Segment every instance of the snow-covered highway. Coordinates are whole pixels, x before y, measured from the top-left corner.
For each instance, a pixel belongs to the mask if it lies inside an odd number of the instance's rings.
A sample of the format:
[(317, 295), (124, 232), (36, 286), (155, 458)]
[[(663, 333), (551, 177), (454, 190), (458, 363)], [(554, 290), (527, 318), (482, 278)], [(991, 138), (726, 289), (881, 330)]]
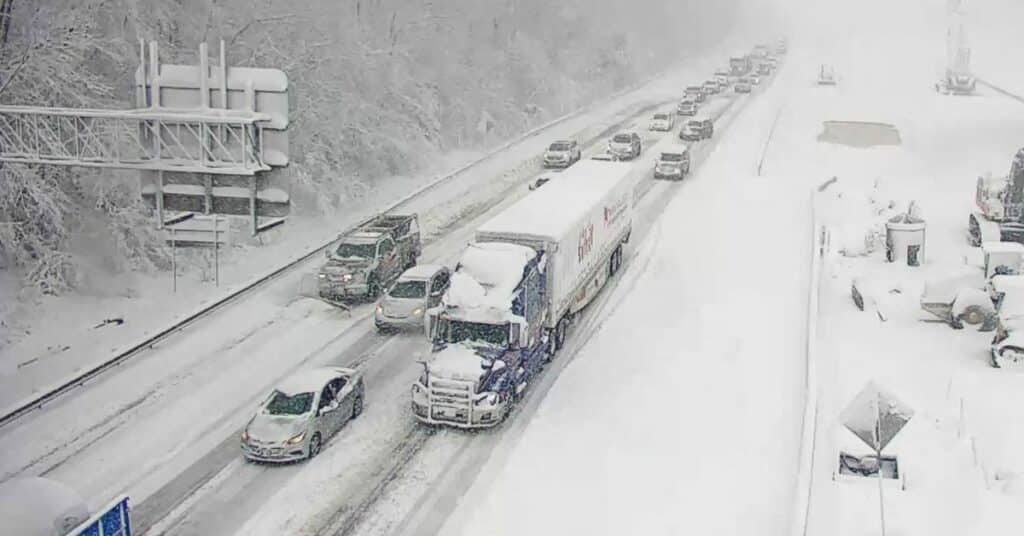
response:
[[(331, 493), (308, 518), (285, 519), (286, 527), (312, 529), (329, 522), (348, 524), (352, 510), (372, 505), (360, 498), (377, 499), (372, 482), (386, 480), (398, 454), (424, 440), (426, 431), (414, 425), (408, 410), (407, 389), (419, 368), (414, 359), (427, 347), (420, 334), (377, 336), (367, 318), (370, 307), (357, 308), (350, 316), (310, 299), (297, 299), (298, 272), (273, 283), (240, 306), (228, 309), (93, 383), (5, 428), (0, 443), (5, 455), (0, 470), (3, 476), (38, 474), (68, 482), (88, 497), (103, 497), (126, 491), (134, 500), (137, 531), (151, 527), (173, 533), (228, 533), (253, 516), (281, 514), (265, 506), (281, 488), (304, 487), (309, 474), (343, 474), (327, 483)], [(455, 184), (408, 206), (422, 214), (428, 243), (423, 261), (449, 262), (469, 239), (476, 223), (527, 192), (524, 184), (535, 175), (523, 166), (552, 137), (572, 135), (594, 140), (591, 151), (602, 146), (608, 134), (625, 127), (634, 128), (645, 136), (645, 155), (636, 167), (644, 179), (637, 193), (650, 211), (642, 220), (649, 225), (663, 205), (665, 184), (649, 181), (655, 140), (673, 143), (674, 136), (646, 133), (647, 119), (654, 103), (668, 108), (678, 99), (680, 87), (710, 71), (721, 58), (710, 58), (693, 64), (564, 125), (527, 140), (473, 173), (473, 177), (500, 179)], [(271, 382), (298, 367), (328, 363), (361, 366), (369, 384), (366, 414), (328, 445), (322, 457), (308, 465), (269, 467), (243, 463), (238, 452), (237, 433)], [(731, 94), (705, 105), (706, 113), (714, 114), (734, 98)]]

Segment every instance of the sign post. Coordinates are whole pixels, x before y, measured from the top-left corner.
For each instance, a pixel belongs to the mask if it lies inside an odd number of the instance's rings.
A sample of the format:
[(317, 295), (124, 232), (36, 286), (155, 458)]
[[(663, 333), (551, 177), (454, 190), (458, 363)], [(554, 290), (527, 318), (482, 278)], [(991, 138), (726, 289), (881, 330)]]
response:
[(886, 535), (883, 487), (883, 466), (882, 451), (908, 422), (914, 414), (913, 410), (893, 395), (876, 386), (873, 382), (869, 382), (840, 415), (843, 425), (875, 451), (876, 456), (879, 496), (881, 531), (882, 536)]

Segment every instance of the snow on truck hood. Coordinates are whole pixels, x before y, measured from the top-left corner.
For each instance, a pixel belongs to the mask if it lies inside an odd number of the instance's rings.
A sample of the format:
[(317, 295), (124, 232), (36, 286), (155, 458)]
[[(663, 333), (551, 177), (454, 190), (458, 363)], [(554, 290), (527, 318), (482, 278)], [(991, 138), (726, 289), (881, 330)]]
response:
[(451, 278), (451, 284), (444, 298), (444, 304), (449, 307), (469, 309), (497, 309), (503, 311), (510, 311), (514, 292), (522, 277), (525, 267), (537, 254), (532, 248), (514, 244), (485, 242), (472, 244), (467, 248)]
[(485, 362), (475, 349), (468, 345), (459, 343), (448, 345), (436, 353), (427, 365), (430, 374), (445, 379), (478, 382), (486, 371), (482, 366)]

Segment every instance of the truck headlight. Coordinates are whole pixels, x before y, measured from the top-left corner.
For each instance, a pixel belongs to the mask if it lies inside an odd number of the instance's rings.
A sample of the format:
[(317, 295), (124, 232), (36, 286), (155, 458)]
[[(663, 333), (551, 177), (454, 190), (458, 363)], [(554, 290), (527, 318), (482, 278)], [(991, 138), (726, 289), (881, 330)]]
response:
[(498, 403), (499, 399), (498, 395), (492, 392), (474, 401), (474, 405), (479, 408), (492, 408)]

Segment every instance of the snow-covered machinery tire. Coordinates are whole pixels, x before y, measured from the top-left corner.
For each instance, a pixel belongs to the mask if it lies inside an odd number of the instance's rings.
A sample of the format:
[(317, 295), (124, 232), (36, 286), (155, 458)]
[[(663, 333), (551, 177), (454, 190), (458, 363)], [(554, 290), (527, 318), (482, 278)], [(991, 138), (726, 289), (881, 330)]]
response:
[(968, 241), (971, 246), (976, 247), (980, 247), (984, 241), (1002, 241), (1002, 233), (999, 223), (995, 222), (989, 220), (979, 213), (973, 213), (969, 215), (968, 230)]
[(979, 325), (984, 323), (987, 315), (980, 307), (973, 305), (966, 308), (958, 317), (960, 321), (969, 325)]

